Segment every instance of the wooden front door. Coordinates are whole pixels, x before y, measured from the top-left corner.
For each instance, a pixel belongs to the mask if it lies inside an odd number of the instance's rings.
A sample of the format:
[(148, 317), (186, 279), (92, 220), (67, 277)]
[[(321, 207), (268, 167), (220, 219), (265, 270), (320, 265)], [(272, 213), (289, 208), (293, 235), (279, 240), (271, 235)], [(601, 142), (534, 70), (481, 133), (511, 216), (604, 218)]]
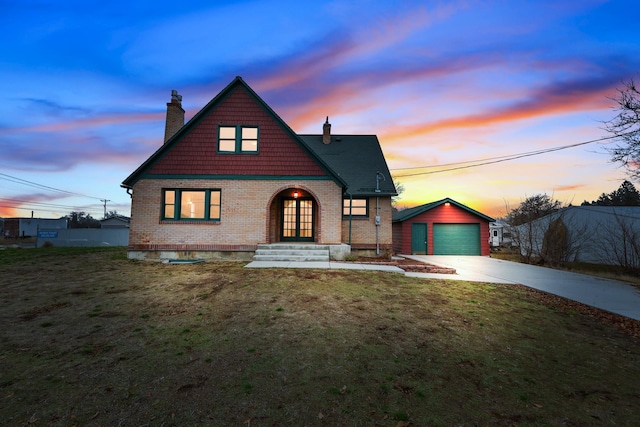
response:
[(287, 198), (283, 199), (282, 212), (282, 218), (281, 241), (314, 241), (314, 206), (313, 199), (307, 198)]

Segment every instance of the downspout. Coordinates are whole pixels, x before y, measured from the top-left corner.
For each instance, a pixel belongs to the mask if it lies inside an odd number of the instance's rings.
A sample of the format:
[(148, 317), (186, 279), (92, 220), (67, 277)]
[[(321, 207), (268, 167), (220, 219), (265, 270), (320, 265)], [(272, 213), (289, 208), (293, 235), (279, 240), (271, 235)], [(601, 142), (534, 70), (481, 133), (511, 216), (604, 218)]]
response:
[(349, 212), (349, 227), (348, 244), (351, 245), (352, 233), (352, 199), (353, 201), (352, 194), (348, 192), (350, 200), (349, 207), (350, 207)]
[[(379, 196), (376, 196), (376, 213), (375, 217), (376, 237), (376, 255), (380, 255), (379, 240), (379, 229), (381, 220), (379, 214)], [(376, 186), (375, 193), (379, 193), (381, 192), (379, 183), (381, 179), (385, 180), (384, 175), (378, 171), (376, 174)]]
[(379, 212), (379, 196), (377, 196), (376, 199), (376, 214), (375, 218), (376, 236), (376, 255), (380, 255), (379, 242), (379, 234), (380, 218), (378, 214)]

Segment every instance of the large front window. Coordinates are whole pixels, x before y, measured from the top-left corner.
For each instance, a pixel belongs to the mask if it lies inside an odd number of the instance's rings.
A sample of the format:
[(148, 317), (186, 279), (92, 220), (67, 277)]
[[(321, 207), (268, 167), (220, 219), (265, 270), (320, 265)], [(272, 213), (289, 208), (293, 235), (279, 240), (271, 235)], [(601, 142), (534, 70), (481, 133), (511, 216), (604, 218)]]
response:
[(221, 125), (219, 128), (218, 139), (218, 152), (223, 153), (258, 153), (258, 138), (259, 134), (257, 126), (225, 126)]
[(369, 215), (368, 210), (368, 199), (364, 198), (344, 198), (343, 201), (343, 216), (346, 217), (352, 216), (353, 217), (366, 217)]
[(162, 218), (166, 220), (200, 220), (219, 221), (221, 214), (221, 194), (220, 190), (176, 189), (165, 189), (163, 192), (163, 201)]

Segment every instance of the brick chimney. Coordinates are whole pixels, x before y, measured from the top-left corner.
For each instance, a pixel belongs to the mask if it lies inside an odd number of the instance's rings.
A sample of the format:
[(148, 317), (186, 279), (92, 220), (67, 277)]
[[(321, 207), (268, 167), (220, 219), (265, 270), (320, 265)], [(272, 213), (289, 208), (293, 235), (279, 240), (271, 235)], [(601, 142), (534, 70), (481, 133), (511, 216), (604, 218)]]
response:
[(323, 136), (322, 140), (323, 144), (330, 144), (331, 142), (331, 125), (328, 121), (328, 115), (323, 126)]
[(182, 97), (177, 90), (172, 90), (171, 95), (171, 102), (167, 104), (167, 109), (164, 142), (165, 143), (176, 133), (183, 127), (185, 112), (181, 105)]

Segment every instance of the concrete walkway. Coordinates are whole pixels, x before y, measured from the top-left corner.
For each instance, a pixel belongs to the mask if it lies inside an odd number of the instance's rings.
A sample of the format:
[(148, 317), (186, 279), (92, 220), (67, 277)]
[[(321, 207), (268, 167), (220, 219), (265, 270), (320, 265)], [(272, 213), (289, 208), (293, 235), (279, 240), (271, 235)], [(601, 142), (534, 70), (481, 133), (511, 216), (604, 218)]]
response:
[(304, 262), (282, 261), (253, 261), (245, 266), (245, 268), (307, 268), (330, 269), (366, 270), (374, 270), (398, 273), (404, 273), (404, 270), (394, 266), (388, 265), (363, 264), (357, 263), (343, 263), (331, 261), (326, 262), (322, 261), (308, 261)]
[[(494, 283), (504, 283), (519, 284), (556, 295), (633, 319), (640, 320), (640, 290), (629, 283), (559, 270), (506, 261), (487, 257), (471, 256), (425, 256), (414, 255), (406, 257), (438, 266), (454, 268), (457, 273), (448, 279), (453, 279)], [(416, 277), (443, 278), (448, 275), (439, 275), (419, 273), (407, 273), (408, 276)]]

